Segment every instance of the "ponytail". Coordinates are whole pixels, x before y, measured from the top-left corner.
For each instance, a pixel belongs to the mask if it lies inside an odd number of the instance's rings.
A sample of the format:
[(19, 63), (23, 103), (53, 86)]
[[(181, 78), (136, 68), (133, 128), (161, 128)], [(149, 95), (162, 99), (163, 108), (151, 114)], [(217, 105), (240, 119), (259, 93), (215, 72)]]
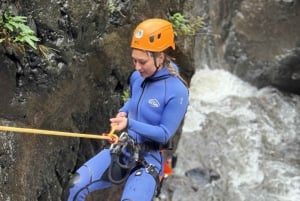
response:
[(179, 78), (188, 89), (188, 85), (187, 83), (182, 77), (179, 72), (175, 69), (174, 64), (171, 63), (174, 63), (175, 58), (171, 57), (167, 55), (165, 55), (165, 59), (164, 64), (167, 68), (170, 74), (175, 76)]

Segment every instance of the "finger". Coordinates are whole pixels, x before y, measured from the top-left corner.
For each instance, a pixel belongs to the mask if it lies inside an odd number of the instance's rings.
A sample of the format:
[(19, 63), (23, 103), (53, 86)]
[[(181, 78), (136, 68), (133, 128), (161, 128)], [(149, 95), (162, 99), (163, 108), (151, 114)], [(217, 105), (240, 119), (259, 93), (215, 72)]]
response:
[(111, 123), (115, 123), (119, 121), (118, 120), (117, 118), (111, 118), (110, 121)]

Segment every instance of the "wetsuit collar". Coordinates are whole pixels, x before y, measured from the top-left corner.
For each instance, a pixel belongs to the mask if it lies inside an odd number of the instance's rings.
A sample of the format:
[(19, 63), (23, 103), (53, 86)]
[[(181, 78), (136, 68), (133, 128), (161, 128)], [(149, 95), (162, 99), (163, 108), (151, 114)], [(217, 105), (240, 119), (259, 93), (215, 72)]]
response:
[(165, 79), (171, 76), (171, 75), (166, 67), (165, 67), (161, 69), (156, 71), (153, 75), (147, 78), (145, 78), (141, 85), (142, 88), (144, 88), (145, 84), (148, 82), (154, 82), (160, 80)]

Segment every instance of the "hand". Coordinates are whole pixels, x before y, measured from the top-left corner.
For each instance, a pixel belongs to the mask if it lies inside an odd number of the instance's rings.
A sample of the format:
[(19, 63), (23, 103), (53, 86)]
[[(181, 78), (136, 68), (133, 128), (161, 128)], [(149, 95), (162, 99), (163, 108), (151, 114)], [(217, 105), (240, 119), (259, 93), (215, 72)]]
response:
[(127, 117), (127, 113), (125, 112), (120, 112), (115, 116), (118, 117)]
[(111, 127), (115, 127), (117, 132), (118, 131), (125, 129), (127, 127), (128, 119), (126, 117), (122, 116), (121, 117), (117, 117), (113, 118), (110, 119), (111, 125)]

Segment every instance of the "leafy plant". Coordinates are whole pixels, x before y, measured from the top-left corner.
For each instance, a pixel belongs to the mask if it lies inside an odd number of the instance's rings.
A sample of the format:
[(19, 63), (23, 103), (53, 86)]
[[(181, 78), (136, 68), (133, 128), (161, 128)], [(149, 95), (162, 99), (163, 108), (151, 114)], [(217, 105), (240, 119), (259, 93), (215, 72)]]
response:
[(6, 9), (3, 14), (0, 18), (0, 43), (5, 42), (7, 46), (8, 45), (15, 47), (17, 47), (24, 52), (24, 46), (26, 43), (30, 47), (34, 49), (37, 49), (36, 42), (40, 41), (40, 39), (36, 37), (34, 32), (30, 27), (25, 24), (27, 20), (27, 17), (21, 16), (14, 16), (12, 13), (11, 8)]
[(195, 35), (198, 29), (202, 28), (204, 25), (203, 18), (199, 16), (193, 19), (188, 19), (180, 13), (175, 13), (169, 17), (170, 20), (173, 25), (174, 31), (176, 36), (181, 35), (185, 35), (183, 36), (190, 35)]
[(113, 4), (115, 3), (109, 2), (107, 6), (107, 8), (110, 14), (114, 13), (116, 9), (115, 5)]
[(126, 17), (122, 12), (118, 6), (116, 5), (118, 4), (117, 1), (113, 0), (109, 0), (107, 3), (107, 7), (106, 8), (111, 15), (115, 13), (115, 12), (119, 13), (122, 17)]
[(122, 97), (122, 101), (125, 103), (130, 97), (130, 94), (129, 89), (125, 90), (124, 90), (121, 97)]

